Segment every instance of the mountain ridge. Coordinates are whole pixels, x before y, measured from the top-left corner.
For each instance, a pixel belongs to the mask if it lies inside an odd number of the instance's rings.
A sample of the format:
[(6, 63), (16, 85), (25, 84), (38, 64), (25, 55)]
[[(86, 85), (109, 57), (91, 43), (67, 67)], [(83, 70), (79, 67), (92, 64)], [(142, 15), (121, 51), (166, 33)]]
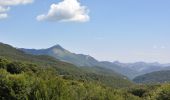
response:
[(0, 58), (4, 58), (8, 60), (16, 62), (29, 63), (35, 64), (44, 68), (54, 68), (58, 74), (68, 79), (77, 80), (75, 81), (83, 80), (81, 81), (86, 80), (94, 82), (99, 82), (104, 85), (106, 85), (112, 87), (119, 87), (128, 86), (132, 84), (132, 82), (126, 78), (126, 77), (111, 70), (105, 69), (107, 68), (93, 67), (94, 68), (88, 67), (78, 67), (72, 64), (65, 62), (59, 60), (47, 55), (35, 55), (27, 54), (24, 52), (16, 48), (6, 44), (2, 43), (0, 43)]
[[(19, 49), (29, 54), (40, 55), (49, 55), (53, 57), (58, 58), (63, 61), (68, 62), (74, 64), (78, 66), (90, 66), (88, 67), (94, 66), (98, 66), (97, 62), (99, 61), (94, 58), (88, 55), (80, 54), (73, 53), (65, 49), (61, 46), (57, 44), (58, 45), (55, 45), (46, 49), (27, 49), (21, 48)], [(93, 61), (92, 62), (92, 63), (89, 62)], [(80, 62), (83, 61), (85, 62)], [(74, 61), (75, 60), (77, 61)]]
[(168, 69), (170, 69), (170, 66), (169, 68), (168, 64), (161, 64), (157, 62), (151, 63), (140, 62), (130, 63), (122, 63), (118, 61), (113, 62), (105, 61), (99, 61), (89, 55), (79, 54), (73, 53), (65, 49), (61, 46), (58, 44), (56, 45), (55, 45), (46, 49), (25, 49), (23, 48), (19, 49), (29, 54), (40, 55), (48, 55), (65, 62), (71, 63), (80, 67), (87, 66), (89, 67), (98, 66), (105, 68), (110, 69), (121, 74), (126, 76), (130, 78), (131, 79), (135, 78), (137, 76), (152, 72), (157, 71)]

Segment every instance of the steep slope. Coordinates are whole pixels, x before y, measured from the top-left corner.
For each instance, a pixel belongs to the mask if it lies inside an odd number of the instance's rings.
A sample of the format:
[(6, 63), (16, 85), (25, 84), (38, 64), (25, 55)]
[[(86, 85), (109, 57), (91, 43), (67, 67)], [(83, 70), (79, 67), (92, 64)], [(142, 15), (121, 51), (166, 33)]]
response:
[(158, 83), (163, 83), (170, 82), (170, 70), (165, 70), (167, 71), (158, 71), (146, 74), (139, 76), (133, 79), (134, 82), (139, 83), (147, 83), (145, 84), (151, 83), (155, 83), (153, 84)]
[(1, 43), (0, 44), (0, 58), (3, 58), (8, 59), (12, 61), (18, 61), (27, 63), (31, 63), (35, 64), (39, 66), (46, 67), (51, 67), (55, 68), (58, 74), (65, 77), (66, 78), (72, 80), (79, 80), (97, 82), (102, 83), (102, 84), (114, 87), (122, 87), (131, 85), (132, 83), (123, 76), (112, 71), (105, 69), (106, 68), (94, 67), (93, 69), (89, 67), (88, 67), (85, 69), (80, 67), (76, 67), (76, 66), (69, 63), (64, 62), (57, 60), (54, 58), (49, 56), (41, 55), (38, 56), (34, 55), (26, 54), (23, 52), (9, 45), (8, 45)]

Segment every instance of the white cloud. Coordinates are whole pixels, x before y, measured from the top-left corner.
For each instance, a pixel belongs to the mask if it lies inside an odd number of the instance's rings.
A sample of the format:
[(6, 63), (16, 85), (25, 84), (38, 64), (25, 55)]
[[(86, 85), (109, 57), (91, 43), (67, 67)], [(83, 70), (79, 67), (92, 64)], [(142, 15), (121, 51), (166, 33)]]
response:
[(9, 11), (11, 6), (22, 5), (28, 4), (33, 2), (33, 0), (0, 0), (0, 19), (3, 19), (8, 17), (7, 11), (8, 12)]
[(32, 3), (34, 1), (32, 0), (0, 0), (0, 5), (3, 6), (11, 6), (16, 5), (25, 4)]
[(5, 13), (3, 13), (1, 14), (0, 12), (0, 19), (4, 19), (8, 17), (9, 16)]
[(89, 21), (90, 18), (88, 14), (89, 12), (89, 11), (85, 6), (81, 6), (80, 2), (77, 1), (79, 0), (62, 0), (64, 1), (57, 3), (59, 4), (52, 4), (50, 8), (50, 9), (47, 14), (44, 14), (37, 16), (37, 20), (40, 21), (49, 21), (64, 22), (72, 21), (75, 22), (84, 22)]
[(3, 13), (9, 11), (11, 9), (8, 7), (4, 7), (0, 6), (0, 13)]

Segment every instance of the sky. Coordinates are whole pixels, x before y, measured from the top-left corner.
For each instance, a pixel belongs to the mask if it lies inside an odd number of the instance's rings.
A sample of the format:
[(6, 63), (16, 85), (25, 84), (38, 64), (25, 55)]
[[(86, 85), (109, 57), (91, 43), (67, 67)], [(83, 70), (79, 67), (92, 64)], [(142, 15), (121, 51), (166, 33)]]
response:
[(170, 63), (170, 0), (0, 0), (0, 42), (12, 45), (12, 46), (22, 48), (34, 48), (38, 49), (43, 48), (47, 48), (57, 44), (72, 52), (90, 55), (101, 61), (111, 61), (132, 62), (136, 62), (140, 61), (151, 62)]

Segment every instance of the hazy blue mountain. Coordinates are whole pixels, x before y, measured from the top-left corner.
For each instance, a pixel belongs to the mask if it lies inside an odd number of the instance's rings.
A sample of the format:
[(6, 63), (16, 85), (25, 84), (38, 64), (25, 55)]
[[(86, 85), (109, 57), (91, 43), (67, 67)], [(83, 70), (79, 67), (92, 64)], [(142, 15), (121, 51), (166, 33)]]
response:
[(90, 67), (99, 66), (101, 67), (110, 69), (116, 72), (126, 76), (130, 78), (133, 77), (133, 76), (135, 72), (134, 73), (131, 69), (127, 68), (124, 68), (111, 62), (105, 62), (107, 61), (100, 62), (94, 58), (88, 55), (80, 54), (76, 54), (69, 51), (65, 49), (59, 45), (55, 45), (55, 46), (45, 49), (38, 49), (40, 50), (32, 49), (24, 49), (22, 48), (21, 50), (29, 54), (40, 55), (48, 55), (56, 58), (62, 61), (68, 62), (74, 64), (78, 66), (86, 66)]
[(59, 45), (55, 45), (55, 46), (45, 49), (24, 49), (22, 48), (21, 50), (29, 54), (40, 55), (48, 55), (65, 62), (68, 62), (74, 64), (78, 66), (85, 66), (90, 67), (99, 66), (105, 68), (110, 69), (116, 72), (126, 76), (132, 79), (137, 76), (152, 72), (157, 71), (168, 69), (170, 69), (165, 67), (169, 65), (170, 64), (160, 64), (156, 62), (152, 63), (139, 62), (133, 63), (123, 63), (116, 61), (115, 62), (101, 61), (101, 62), (92, 57), (88, 55), (80, 54), (73, 53), (65, 49)]
[(152, 83), (165, 83), (170, 82), (170, 70), (165, 70), (167, 71), (163, 70), (165, 71), (158, 71), (146, 74), (139, 76), (133, 79), (134, 82), (139, 83), (147, 83), (145, 84)]
[(102, 61), (101, 63), (100, 61), (100, 66), (102, 66), (102, 67), (110, 69), (122, 74), (126, 76), (130, 79), (132, 79), (137, 75), (136, 71), (133, 70), (127, 67), (123, 67), (114, 63), (115, 62)]
[(92, 57), (87, 55), (79, 54), (72, 53), (69, 51), (63, 48), (59, 45), (55, 45), (55, 46), (45, 49), (38, 49), (40, 50), (32, 49), (20, 49), (26, 52), (27, 53), (37, 55), (48, 55), (56, 58), (62, 61), (68, 62), (74, 64), (78, 66), (98, 66), (98, 61)]
[(125, 63), (115, 62), (113, 63), (124, 68), (131, 70), (133, 73), (132, 77), (130, 78), (134, 78), (134, 77), (149, 73), (157, 71), (165, 70), (169, 70), (170, 68), (168, 65), (170, 64), (161, 64), (157, 62), (151, 63), (140, 62), (132, 63)]

